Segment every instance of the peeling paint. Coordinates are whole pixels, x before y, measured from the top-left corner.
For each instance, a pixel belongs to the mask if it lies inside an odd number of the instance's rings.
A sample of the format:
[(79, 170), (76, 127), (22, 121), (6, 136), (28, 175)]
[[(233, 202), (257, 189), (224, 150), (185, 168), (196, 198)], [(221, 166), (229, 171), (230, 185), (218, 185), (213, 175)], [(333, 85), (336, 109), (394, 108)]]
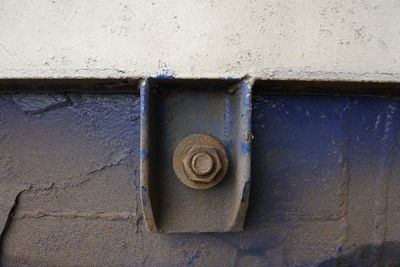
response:
[(34, 94), (19, 94), (12, 97), (14, 101), (22, 111), (28, 114), (38, 114), (46, 112), (52, 110), (65, 107), (71, 105), (71, 101), (68, 96), (64, 95), (56, 94), (40, 94), (42, 95)]
[(114, 221), (115, 220), (127, 220), (136, 217), (136, 214), (128, 211), (122, 212), (111, 212), (93, 213), (81, 212), (77, 211), (63, 212), (51, 212), (43, 210), (36, 210), (34, 211), (23, 211), (18, 213), (13, 219), (36, 218), (50, 217), (69, 218), (97, 219), (108, 220)]

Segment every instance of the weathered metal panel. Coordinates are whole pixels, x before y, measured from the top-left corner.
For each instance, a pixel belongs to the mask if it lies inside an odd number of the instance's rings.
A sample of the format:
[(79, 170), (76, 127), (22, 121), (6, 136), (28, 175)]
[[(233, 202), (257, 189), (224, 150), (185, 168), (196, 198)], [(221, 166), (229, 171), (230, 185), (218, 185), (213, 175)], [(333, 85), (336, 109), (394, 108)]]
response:
[[(270, 95), (257, 91), (253, 103), (253, 136), (252, 183), (250, 203), (244, 231), (239, 233), (209, 234), (178, 234), (164, 235), (148, 233), (145, 229), (139, 202), (139, 133), (140, 125), (139, 94), (105, 94), (83, 93), (47, 94), (1, 94), (0, 99), (0, 215), (2, 226), (8, 221), (1, 234), (1, 266), (108, 265), (128, 265), (267, 266), (317, 266), (391, 264), (399, 264), (400, 247), (399, 210), (399, 130), (400, 100), (391, 96), (297, 95), (280, 94)], [(9, 214), (12, 205), (15, 209)]]

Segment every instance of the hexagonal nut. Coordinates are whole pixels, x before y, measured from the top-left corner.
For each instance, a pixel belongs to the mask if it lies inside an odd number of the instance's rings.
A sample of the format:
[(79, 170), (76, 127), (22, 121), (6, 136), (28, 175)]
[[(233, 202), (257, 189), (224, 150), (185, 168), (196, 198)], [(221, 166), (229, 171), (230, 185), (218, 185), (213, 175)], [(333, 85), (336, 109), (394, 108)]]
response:
[[(214, 147), (201, 145), (194, 145), (185, 155), (183, 158), (182, 163), (183, 163), (184, 169), (189, 179), (196, 182), (209, 183), (212, 181), (221, 169), (222, 165), (218, 152)], [(204, 152), (208, 154), (213, 158), (214, 162), (214, 167), (210, 174), (205, 175), (201, 176), (197, 174), (192, 170), (191, 164), (192, 158), (198, 153), (202, 153), (200, 152)]]

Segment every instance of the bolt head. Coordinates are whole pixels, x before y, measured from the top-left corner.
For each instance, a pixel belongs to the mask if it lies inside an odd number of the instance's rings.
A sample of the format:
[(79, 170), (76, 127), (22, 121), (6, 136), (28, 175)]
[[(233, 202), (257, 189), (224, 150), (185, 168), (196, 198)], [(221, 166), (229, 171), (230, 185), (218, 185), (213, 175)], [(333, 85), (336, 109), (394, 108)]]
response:
[(221, 160), (216, 149), (214, 147), (201, 145), (195, 145), (184, 155), (182, 162), (186, 173), (189, 179), (195, 182), (210, 183), (215, 177), (222, 168)]
[(199, 152), (192, 157), (191, 162), (191, 168), (194, 172), (195, 173), (200, 176), (204, 176), (210, 174), (215, 166), (213, 157), (206, 152)]

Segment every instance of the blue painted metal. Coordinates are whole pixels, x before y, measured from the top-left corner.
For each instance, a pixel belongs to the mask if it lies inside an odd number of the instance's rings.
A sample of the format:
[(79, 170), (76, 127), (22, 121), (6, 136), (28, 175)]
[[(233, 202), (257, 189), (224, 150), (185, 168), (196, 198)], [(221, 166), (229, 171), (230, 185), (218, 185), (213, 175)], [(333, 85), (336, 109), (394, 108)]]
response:
[[(221, 233), (154, 235), (145, 231), (140, 209), (128, 219), (63, 218), (71, 210), (92, 211), (93, 206), (100, 206), (102, 211), (110, 205), (110, 214), (121, 206), (135, 210), (139, 190), (139, 162), (148, 156), (147, 150), (139, 150), (139, 95), (121, 94), (113, 95), (68, 93), (72, 106), (51, 110), (39, 109), (43, 113), (31, 114), (24, 111), (24, 102), (15, 101), (12, 94), (0, 96), (1, 146), (3, 159), (13, 159), (12, 168), (2, 166), (2, 188), (17, 188), (32, 184), (36, 188), (54, 181), (45, 190), (22, 193), (9, 228), (2, 234), (0, 266), (14, 266), (23, 263), (34, 265), (38, 263), (54, 264), (54, 250), (61, 257), (65, 256), (74, 265), (113, 265), (245, 266), (398, 266), (400, 262), (400, 203), (400, 156), (399, 145), (400, 100), (396, 98), (375, 96), (292, 95), (288, 94), (269, 95), (257, 90), (253, 99), (252, 183), (249, 206), (244, 231), (237, 233)], [(223, 124), (230, 125), (229, 109), (223, 109)], [(67, 171), (54, 168), (54, 162), (67, 164)], [(79, 202), (78, 196), (87, 196), (90, 203)], [(86, 258), (74, 257), (83, 248)], [(29, 217), (36, 209), (40, 209), (39, 217)], [(233, 140), (227, 140), (224, 146), (235, 147)], [(174, 110), (174, 105), (163, 106), (168, 112)], [(82, 170), (86, 173), (74, 178), (69, 173), (80, 174)], [(142, 107), (149, 100), (142, 95)], [(127, 150), (126, 154), (121, 161), (120, 152)], [(235, 129), (227, 127), (226, 132), (231, 134)], [(57, 214), (57, 218), (45, 214)]]

